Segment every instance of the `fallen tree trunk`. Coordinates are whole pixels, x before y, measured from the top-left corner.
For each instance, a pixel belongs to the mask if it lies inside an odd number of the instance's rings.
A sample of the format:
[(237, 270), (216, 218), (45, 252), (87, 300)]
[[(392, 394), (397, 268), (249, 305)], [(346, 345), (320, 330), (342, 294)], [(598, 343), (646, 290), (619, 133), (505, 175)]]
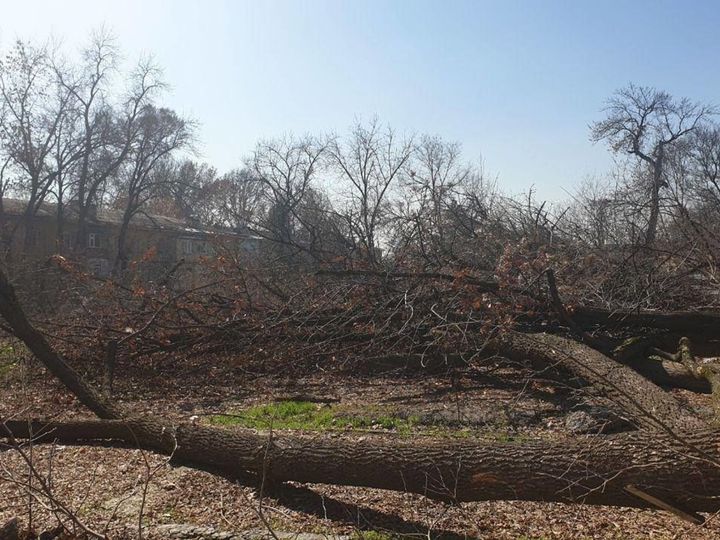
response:
[[(599, 339), (583, 330), (578, 325), (574, 317), (569, 312), (559, 296), (554, 273), (551, 268), (546, 271), (550, 296), (554, 307), (561, 321), (565, 323), (591, 347), (632, 368), (646, 378), (655, 383), (683, 388), (702, 393), (710, 393), (711, 389), (708, 382), (699, 378), (689, 369), (676, 361), (653, 360), (648, 358), (646, 352), (653, 342), (653, 338), (639, 337), (628, 339), (618, 347), (612, 348), (609, 341), (605, 339)], [(579, 308), (581, 311), (586, 308)]]
[[(223, 429), (189, 424), (170, 426), (139, 419), (123, 421), (98, 421), (55, 423), (5, 422), (17, 438), (33, 435), (36, 441), (75, 443), (83, 441), (113, 440), (172, 455), (175, 462), (214, 470), (233, 477), (246, 477), (248, 472), (272, 482), (292, 481), (368, 487), (418, 493), (433, 499), (461, 501), (510, 500), (552, 501), (621, 506), (647, 507), (647, 503), (626, 492), (626, 486), (632, 484), (660, 499), (697, 511), (715, 511), (720, 509), (720, 467), (701, 456), (703, 452), (716, 457), (720, 437), (714, 433), (696, 434), (683, 443), (642, 433), (548, 441), (543, 440), (503, 443), (478, 440), (389, 440), (385, 438), (352, 439), (256, 433), (248, 430), (229, 431)], [(149, 438), (157, 444), (144, 440), (149, 428), (157, 431)]]
[(115, 419), (123, 417), (123, 412), (116, 404), (102, 396), (83, 380), (64, 360), (53, 348), (42, 334), (29, 322), (5, 273), (0, 268), (0, 313), (12, 330), (14, 336), (21, 340), (26, 346), (45, 367), (76, 396), (81, 403), (87, 407), (100, 418), (107, 419)]
[[(443, 500), (534, 500), (645, 507), (652, 498), (697, 511), (720, 510), (720, 434), (706, 429), (701, 421), (669, 395), (631, 369), (582, 344), (552, 335), (507, 332), (490, 340), (487, 348), (510, 357), (526, 358), (543, 367), (562, 366), (591, 383), (620, 413), (647, 431), (620, 435), (503, 444), (476, 440), (452, 441), (388, 440), (265, 435), (244, 431), (233, 432), (194, 424), (175, 425), (162, 417), (136, 416), (103, 397), (83, 381), (26, 318), (6, 277), (0, 270), (0, 314), (48, 370), (97, 415), (114, 421), (40, 425), (21, 422), (4, 423), (12, 438), (42, 435), (35, 440), (74, 442), (82, 440), (116, 440), (172, 456), (176, 461), (241, 477), (248, 473), (274, 481), (292, 481), (372, 487), (412, 492)], [(626, 491), (629, 484), (651, 496), (641, 500)]]
[(661, 335), (641, 336), (634, 337), (625, 340), (611, 351), (612, 357), (619, 362), (632, 368), (643, 376), (658, 384), (673, 387), (682, 388), (701, 393), (711, 393), (712, 389), (708, 381), (697, 377), (675, 357), (666, 353), (658, 357), (658, 353), (663, 351), (657, 347), (666, 347), (677, 342), (682, 336), (675, 334), (659, 334)]
[(608, 310), (600, 308), (581, 306), (575, 306), (570, 312), (577, 323), (583, 325), (598, 325), (612, 327), (639, 327), (665, 329), (680, 332), (697, 332), (705, 330), (717, 331), (720, 327), (720, 313), (684, 311), (680, 312), (665, 312), (638, 310)]
[[(720, 313), (707, 311), (676, 311), (666, 312), (646, 310), (612, 310), (588, 306), (567, 307), (568, 313), (577, 324), (584, 325), (595, 325), (615, 327), (639, 327), (665, 329), (681, 332), (694, 332), (720, 329)], [(342, 277), (372, 277), (386, 279), (435, 280), (449, 282), (458, 282), (473, 286), (485, 292), (498, 292), (503, 290), (498, 281), (490, 275), (483, 278), (473, 276), (457, 275), (435, 272), (386, 272), (371, 270), (343, 270), (323, 269), (316, 272), (316, 275)], [(528, 288), (507, 288), (508, 292), (522, 295), (533, 296)], [(556, 303), (558, 299), (551, 299)]]
[(656, 384), (678, 388), (686, 389), (697, 393), (710, 394), (712, 390), (710, 383), (705, 379), (701, 379), (694, 376), (683, 364), (666, 360), (661, 361), (641, 357), (626, 359), (623, 363), (632, 368), (644, 377), (652, 381)]
[(539, 368), (546, 368), (550, 366), (561, 366), (590, 383), (600, 392), (607, 405), (620, 416), (640, 427), (653, 430), (690, 432), (704, 427), (705, 423), (668, 393), (633, 370), (595, 350), (580, 343), (549, 334), (524, 334), (517, 332), (507, 332), (489, 341), (486, 348), (511, 358), (528, 359)]

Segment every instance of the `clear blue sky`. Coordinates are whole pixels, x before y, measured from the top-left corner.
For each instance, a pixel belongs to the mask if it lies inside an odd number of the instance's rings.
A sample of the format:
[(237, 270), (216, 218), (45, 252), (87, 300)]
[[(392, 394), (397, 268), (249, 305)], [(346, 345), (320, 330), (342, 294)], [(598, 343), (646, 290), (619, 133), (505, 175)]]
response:
[(63, 39), (68, 47), (77, 48), (91, 30), (104, 24), (116, 34), (129, 62), (145, 51), (155, 55), (173, 89), (168, 104), (199, 121), (202, 158), (224, 170), (238, 165), (259, 138), (291, 133), (342, 131), (356, 118), (377, 115), (400, 131), (433, 133), (462, 143), (467, 158), (484, 159), (487, 169), (497, 174), (504, 189), (516, 193), (535, 185), (541, 197), (560, 199), (586, 176), (605, 173), (612, 164), (606, 149), (588, 142), (588, 124), (599, 117), (603, 101), (616, 89), (630, 82), (653, 86), (700, 101), (720, 103), (720, 3), (715, 1), (491, 1), (249, 0), (0, 0), (0, 45), (8, 46), (15, 37), (46, 39), (50, 34)]

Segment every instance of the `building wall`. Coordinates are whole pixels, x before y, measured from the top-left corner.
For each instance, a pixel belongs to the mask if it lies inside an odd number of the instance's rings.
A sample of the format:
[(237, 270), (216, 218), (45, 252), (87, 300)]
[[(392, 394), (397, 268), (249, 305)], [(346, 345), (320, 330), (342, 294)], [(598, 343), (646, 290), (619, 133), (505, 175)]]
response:
[[(206, 266), (206, 258), (214, 256), (221, 245), (253, 253), (257, 248), (253, 240), (235, 235), (209, 234), (201, 232), (163, 229), (150, 230), (131, 225), (127, 236), (126, 247), (130, 261), (143, 261), (142, 267), (150, 280), (157, 278), (182, 259), (186, 262), (187, 273), (194, 285), (200, 279)], [(18, 226), (13, 239), (12, 250), (16, 260), (28, 261), (45, 259), (54, 254), (61, 254), (84, 261), (88, 271), (103, 278), (110, 275), (117, 252), (118, 225), (107, 223), (88, 223), (87, 235), (77, 247), (78, 224), (69, 221), (64, 224), (62, 238), (58, 240), (56, 219), (52, 216), (36, 216), (33, 220), (34, 239), (27, 251), (24, 246), (25, 230), (23, 225)], [(7, 224), (12, 226), (20, 217), (8, 215)]]

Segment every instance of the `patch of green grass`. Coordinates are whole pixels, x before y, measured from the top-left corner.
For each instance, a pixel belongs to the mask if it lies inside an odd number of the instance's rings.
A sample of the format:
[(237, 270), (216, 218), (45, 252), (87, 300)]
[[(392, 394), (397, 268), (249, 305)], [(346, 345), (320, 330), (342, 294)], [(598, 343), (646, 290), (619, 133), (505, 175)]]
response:
[(295, 401), (281, 401), (257, 406), (232, 414), (225, 414), (210, 416), (209, 421), (214, 424), (230, 426), (238, 426), (257, 429), (270, 429), (329, 430), (337, 429), (364, 430), (370, 429), (392, 430), (402, 434), (409, 434), (418, 421), (417, 417), (400, 418), (387, 412), (370, 410), (356, 411), (341, 407), (330, 407), (309, 402)]
[(328, 412), (321, 409), (318, 405), (309, 402), (287, 401), (273, 403), (257, 406), (232, 414), (215, 415), (209, 418), (212, 423), (223, 425), (234, 425), (251, 428), (261, 429), (273, 427), (279, 429), (313, 429), (328, 423)]
[(523, 442), (529, 439), (526, 435), (510, 432), (502, 428), (490, 431), (480, 431), (469, 428), (450, 427), (442, 423), (436, 424), (424, 422), (420, 416), (395, 413), (392, 409), (375, 406), (355, 407), (339, 405), (331, 406), (302, 401), (279, 401), (225, 414), (214, 415), (207, 418), (209, 422), (216, 425), (242, 427), (261, 430), (278, 429), (317, 431), (358, 431), (375, 430), (392, 432), (402, 437), (421, 435), (442, 438), (464, 439), (474, 437), (479, 437), (505, 443)]
[(0, 378), (3, 378), (10, 373), (16, 367), (19, 362), (22, 352), (21, 348), (10, 342), (4, 341), (0, 343)]
[(351, 540), (395, 540), (401, 537), (391, 533), (372, 530), (368, 531), (357, 531), (351, 536)]

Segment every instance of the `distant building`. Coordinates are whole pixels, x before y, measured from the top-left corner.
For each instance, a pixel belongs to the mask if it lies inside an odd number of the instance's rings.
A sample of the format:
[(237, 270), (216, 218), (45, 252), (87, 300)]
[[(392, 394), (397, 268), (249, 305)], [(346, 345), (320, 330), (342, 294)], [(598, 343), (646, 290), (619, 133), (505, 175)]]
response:
[[(17, 199), (3, 198), (0, 225), (9, 230), (16, 229), (12, 241), (13, 253), (23, 253), (23, 258), (31, 260), (45, 258), (55, 254), (63, 254), (84, 263), (89, 271), (100, 277), (109, 277), (117, 254), (117, 241), (122, 222), (123, 211), (103, 208), (92, 211), (87, 220), (85, 237), (78, 239), (77, 209), (72, 204), (64, 206), (63, 233), (58, 235), (57, 205), (53, 203), (43, 203), (31, 219), (32, 236), (29, 245), (25, 244), (25, 226), (23, 215), (27, 206), (27, 201)], [(126, 251), (130, 260), (145, 259), (148, 267), (155, 268), (158, 272), (171, 267), (183, 260), (197, 273), (204, 257), (211, 256), (223, 249), (240, 250), (251, 253), (258, 250), (260, 239), (247, 231), (239, 232), (226, 229), (191, 226), (178, 218), (138, 212), (131, 220), (126, 241)]]

